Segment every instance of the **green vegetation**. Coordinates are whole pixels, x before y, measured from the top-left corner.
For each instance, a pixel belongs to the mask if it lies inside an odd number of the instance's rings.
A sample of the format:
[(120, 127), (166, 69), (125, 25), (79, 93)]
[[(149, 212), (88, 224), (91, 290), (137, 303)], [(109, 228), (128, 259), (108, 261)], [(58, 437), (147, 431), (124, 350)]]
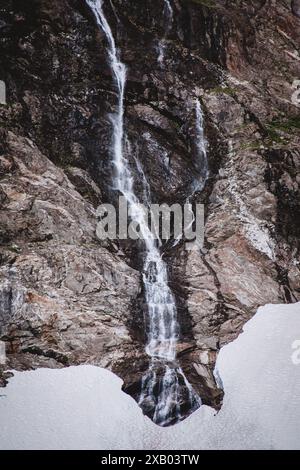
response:
[(245, 150), (253, 150), (253, 151), (261, 149), (263, 145), (262, 146), (262, 142), (257, 140), (257, 141), (246, 143), (241, 144), (240, 148), (239, 149), (240, 151)]
[(267, 129), (268, 136), (273, 142), (280, 143), (283, 139), (278, 133), (272, 126), (267, 126), (266, 131)]
[(268, 134), (269, 139), (277, 143), (282, 143), (287, 140), (280, 134), (284, 133), (289, 134), (294, 134), (295, 130), (300, 129), (300, 116), (296, 116), (298, 117), (294, 117), (284, 120), (280, 121), (275, 119), (266, 125), (266, 130)]
[(219, 94), (224, 93), (222, 94), (226, 94), (230, 96), (234, 96), (235, 94), (235, 90), (233, 88), (227, 87), (222, 88), (224, 87), (219, 86), (219, 87), (212, 88), (210, 91), (212, 93)]
[(18, 245), (14, 244), (8, 247), (9, 252), (10, 251), (14, 253), (20, 254), (19, 253), (21, 252), (21, 248)]
[(300, 129), (300, 116), (296, 116), (288, 119), (284, 121), (278, 121), (274, 120), (270, 123), (266, 126), (270, 129), (286, 132), (294, 131), (296, 129)]
[(205, 6), (209, 8), (213, 8), (216, 7), (216, 2), (213, 0), (189, 0), (193, 3), (194, 3)]

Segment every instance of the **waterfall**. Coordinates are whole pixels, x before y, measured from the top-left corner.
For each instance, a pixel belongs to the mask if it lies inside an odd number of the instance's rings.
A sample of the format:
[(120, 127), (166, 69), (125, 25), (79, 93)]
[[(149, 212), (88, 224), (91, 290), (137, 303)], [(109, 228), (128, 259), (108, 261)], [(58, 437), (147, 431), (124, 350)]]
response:
[(203, 190), (208, 177), (208, 166), (207, 153), (206, 146), (207, 148), (207, 143), (204, 136), (204, 118), (200, 102), (199, 100), (196, 100), (196, 136), (197, 158), (197, 164), (196, 164), (199, 176), (199, 178), (194, 187), (194, 192)]
[[(204, 118), (202, 108), (198, 98), (195, 102), (195, 133), (196, 153), (196, 157), (195, 166), (198, 172), (198, 178), (194, 181), (192, 186), (191, 191), (186, 200), (186, 204), (189, 204), (189, 209), (192, 215), (192, 219), (186, 229), (190, 228), (194, 222), (195, 218), (191, 202), (193, 197), (196, 192), (202, 191), (206, 183), (207, 179), (209, 175), (208, 167), (207, 150), (207, 144), (206, 140), (204, 136)], [(175, 239), (173, 245), (173, 249), (182, 240), (183, 234), (181, 234)]]
[(172, 25), (173, 19), (173, 10), (171, 4), (169, 0), (164, 0), (164, 9), (163, 9), (165, 32), (163, 39), (160, 40), (158, 46), (158, 62), (162, 67), (163, 65), (165, 52), (166, 44), (166, 39), (170, 31)]
[[(176, 361), (176, 348), (179, 336), (179, 329), (175, 299), (169, 287), (167, 267), (163, 260), (159, 249), (160, 241), (155, 240), (144, 218), (144, 214), (134, 190), (134, 177), (125, 157), (125, 145), (130, 146), (124, 131), (124, 97), (126, 81), (126, 67), (120, 60), (113, 35), (102, 8), (102, 0), (85, 0), (94, 13), (98, 25), (105, 34), (108, 44), (108, 56), (118, 97), (116, 112), (111, 115), (111, 122), (113, 134), (112, 149), (112, 158), (114, 170), (113, 181), (114, 189), (118, 191), (126, 198), (132, 219), (138, 224), (145, 243), (146, 252), (142, 274), (147, 310), (148, 333), (147, 337), (146, 352), (150, 359), (150, 366), (142, 380), (139, 404), (145, 410), (150, 402), (153, 409), (152, 418), (157, 424), (164, 425), (179, 421), (186, 415), (181, 409), (183, 404), (189, 403), (189, 409), (196, 409), (202, 402), (193, 390)], [(138, 162), (136, 161), (138, 171), (144, 184), (144, 195), (150, 196), (145, 176)]]

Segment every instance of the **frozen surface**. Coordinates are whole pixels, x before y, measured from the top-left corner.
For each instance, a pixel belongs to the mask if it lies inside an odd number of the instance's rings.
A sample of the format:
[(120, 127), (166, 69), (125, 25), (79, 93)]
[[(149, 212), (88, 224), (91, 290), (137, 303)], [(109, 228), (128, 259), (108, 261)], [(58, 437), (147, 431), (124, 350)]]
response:
[[(233, 342), (221, 349), (217, 363), (217, 371), (223, 383), (225, 394), (223, 408), (214, 418), (210, 408), (203, 406), (187, 420), (173, 429), (173, 443), (180, 442), (180, 449), (200, 448), (227, 449), (300, 449), (300, 360), (300, 344), (296, 341), (300, 339), (300, 303), (290, 305), (268, 305), (259, 309), (257, 313), (244, 327), (244, 332)], [(171, 436), (163, 440), (162, 445), (173, 449)], [(299, 354), (294, 348), (298, 345)]]
[(56, 370), (43, 369), (15, 374), (6, 389), (0, 389), (0, 428), (0, 449), (159, 449), (300, 449), (300, 303), (291, 305), (270, 305), (260, 308), (254, 318), (248, 322), (239, 338), (221, 350), (217, 363), (217, 369), (225, 390), (224, 406), (218, 414), (208, 406), (203, 406), (188, 419), (172, 428), (163, 429), (156, 426), (143, 416), (135, 401), (121, 391), (122, 381), (110, 372), (93, 366), (82, 366)]
[(147, 428), (142, 412), (131, 397), (121, 392), (122, 380), (107, 370), (92, 366), (79, 366), (59, 370), (43, 369), (15, 374), (6, 389), (0, 389), (0, 395), (6, 394), (0, 398), (0, 449), (142, 449), (143, 435), (143, 429)]

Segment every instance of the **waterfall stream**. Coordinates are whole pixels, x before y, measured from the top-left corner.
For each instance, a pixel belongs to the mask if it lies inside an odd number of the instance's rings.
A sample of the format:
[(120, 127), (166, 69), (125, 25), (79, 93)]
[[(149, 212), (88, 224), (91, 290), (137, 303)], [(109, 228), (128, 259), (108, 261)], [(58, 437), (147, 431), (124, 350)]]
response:
[[(112, 147), (112, 159), (114, 170), (113, 179), (114, 189), (122, 194), (126, 198), (132, 218), (139, 226), (145, 242), (145, 257), (142, 276), (147, 308), (148, 335), (146, 346), (146, 352), (150, 359), (150, 365), (141, 382), (141, 389), (139, 404), (145, 412), (151, 408), (153, 421), (162, 426), (172, 424), (182, 419), (186, 414), (186, 403), (191, 411), (201, 406), (201, 400), (193, 390), (176, 361), (176, 349), (179, 336), (179, 329), (175, 299), (169, 287), (167, 267), (160, 252), (160, 240), (155, 240), (144, 218), (144, 213), (140, 206), (140, 202), (134, 191), (134, 177), (124, 155), (127, 138), (124, 129), (124, 97), (126, 81), (126, 67), (120, 60), (113, 35), (102, 8), (102, 0), (86, 0), (93, 12), (99, 27), (105, 34), (108, 45), (108, 58), (117, 92), (117, 106), (116, 111), (111, 117), (111, 122), (113, 134)], [(137, 162), (139, 173), (143, 175), (144, 193), (151, 197), (146, 187), (145, 176)], [(199, 134), (199, 145), (203, 135)], [(148, 205), (152, 201), (147, 200)], [(170, 6), (169, 2), (165, 2)]]
[(207, 153), (206, 149), (207, 145), (204, 135), (204, 119), (200, 101), (196, 99), (196, 136), (197, 158), (197, 169), (199, 176), (194, 187), (192, 195), (197, 191), (202, 191), (209, 175), (208, 168), (208, 164)]
[(164, 10), (163, 8), (164, 21), (165, 31), (163, 39), (160, 40), (158, 46), (158, 62), (162, 67), (163, 65), (164, 60), (166, 45), (166, 39), (171, 29), (172, 24), (173, 20), (173, 10), (171, 4), (169, 0), (164, 0)]

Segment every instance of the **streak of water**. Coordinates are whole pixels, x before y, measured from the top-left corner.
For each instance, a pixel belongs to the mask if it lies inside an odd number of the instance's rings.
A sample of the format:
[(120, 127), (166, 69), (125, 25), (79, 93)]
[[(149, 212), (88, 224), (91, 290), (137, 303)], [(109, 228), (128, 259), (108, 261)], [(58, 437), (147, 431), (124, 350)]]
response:
[[(189, 225), (184, 228), (187, 230), (194, 224), (195, 218), (191, 202), (193, 197), (196, 192), (203, 190), (209, 175), (208, 167), (207, 150), (207, 143), (204, 134), (204, 118), (202, 108), (199, 100), (197, 99), (195, 103), (195, 110), (196, 124), (195, 128), (196, 132), (196, 137), (197, 159), (195, 163), (196, 168), (198, 172), (198, 178), (194, 181), (191, 193), (189, 195), (186, 201), (186, 204), (189, 204), (189, 209), (192, 215), (192, 219), (189, 224)], [(173, 246), (174, 248), (181, 240), (184, 234), (182, 234), (175, 239)]]
[(165, 54), (166, 44), (166, 40), (171, 29), (171, 28), (173, 21), (173, 10), (171, 4), (169, 0), (164, 0), (164, 7), (163, 12), (164, 16), (165, 30), (164, 37), (159, 41), (158, 48), (158, 63), (162, 66), (163, 66)]

